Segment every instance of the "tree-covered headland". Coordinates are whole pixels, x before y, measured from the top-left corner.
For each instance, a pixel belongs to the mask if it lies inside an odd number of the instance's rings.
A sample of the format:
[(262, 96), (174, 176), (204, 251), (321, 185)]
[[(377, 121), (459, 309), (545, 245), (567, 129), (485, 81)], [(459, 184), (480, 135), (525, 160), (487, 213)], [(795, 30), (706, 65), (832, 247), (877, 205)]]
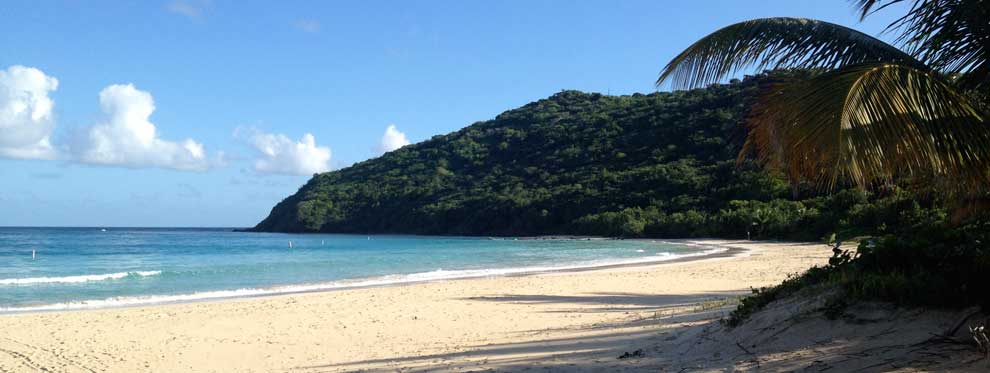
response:
[(942, 213), (895, 187), (877, 193), (851, 189), (829, 194), (809, 183), (790, 183), (782, 174), (765, 170), (751, 161), (736, 162), (746, 134), (743, 123), (760, 90), (778, 80), (807, 73), (779, 72), (693, 90), (621, 96), (565, 91), (461, 129), (339, 170), (316, 175), (296, 193), (279, 203), (255, 229), (261, 231), (511, 236), (565, 234), (629, 237), (691, 237), (782, 238), (817, 240), (836, 232), (858, 236), (863, 229), (897, 227)]

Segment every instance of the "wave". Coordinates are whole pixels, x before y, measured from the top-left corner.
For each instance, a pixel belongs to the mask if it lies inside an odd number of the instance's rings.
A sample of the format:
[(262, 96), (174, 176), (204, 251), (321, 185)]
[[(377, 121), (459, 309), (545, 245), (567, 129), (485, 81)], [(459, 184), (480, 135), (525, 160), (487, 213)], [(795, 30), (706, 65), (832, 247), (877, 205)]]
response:
[[(115, 297), (103, 299), (16, 307), (0, 307), (0, 313), (10, 313), (56, 311), (126, 307), (234, 298), (252, 297), (381, 286), (446, 280), (478, 278), (590, 269), (622, 265), (655, 263), (722, 253), (729, 249), (722, 247), (695, 245), (706, 250), (680, 254), (661, 252), (653, 256), (580, 262), (561, 266), (533, 266), (509, 268), (450, 270), (437, 269), (433, 271), (399, 275), (391, 275), (369, 278), (258, 288), (248, 288), (199, 292), (186, 294)], [(64, 277), (55, 279), (80, 278), (94, 278), (102, 276), (106, 278), (119, 278), (134, 274), (142, 276), (157, 275), (161, 271), (149, 271), (145, 272), (129, 272), (105, 275)]]
[(121, 272), (105, 274), (67, 276), (61, 277), (46, 277), (24, 278), (0, 279), (0, 285), (29, 285), (40, 284), (63, 283), (80, 283), (84, 282), (120, 279), (128, 277), (142, 277), (155, 276), (161, 274), (161, 271), (136, 271), (132, 272)]

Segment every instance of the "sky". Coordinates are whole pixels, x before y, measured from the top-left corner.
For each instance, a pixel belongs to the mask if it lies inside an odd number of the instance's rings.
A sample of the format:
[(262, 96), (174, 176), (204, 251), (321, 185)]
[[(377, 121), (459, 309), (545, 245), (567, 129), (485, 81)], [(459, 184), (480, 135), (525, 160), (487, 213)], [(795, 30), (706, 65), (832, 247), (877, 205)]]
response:
[(694, 41), (723, 26), (753, 18), (784, 16), (814, 18), (849, 26), (889, 41), (880, 31), (899, 13), (896, 9), (860, 21), (850, 2), (838, 0), (556, 1), (530, 0), (484, 1), (244, 1), (224, 0), (66, 1), (7, 0), (0, 21), (0, 226), (248, 227), (265, 218), (273, 205), (297, 190), (314, 173), (343, 168), (397, 148), (456, 130), (566, 89), (613, 94), (649, 93), (663, 64)]

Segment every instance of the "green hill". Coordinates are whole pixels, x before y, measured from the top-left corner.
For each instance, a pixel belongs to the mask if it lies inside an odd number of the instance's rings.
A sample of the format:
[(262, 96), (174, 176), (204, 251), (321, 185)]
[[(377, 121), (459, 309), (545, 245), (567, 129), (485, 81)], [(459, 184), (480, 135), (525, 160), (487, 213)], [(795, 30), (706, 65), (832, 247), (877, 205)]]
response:
[[(297, 192), (275, 206), (268, 217), (254, 227), (254, 231), (476, 235), (521, 235), (566, 234), (669, 237), (703, 236), (746, 237), (748, 230), (756, 237), (796, 237), (816, 239), (840, 227), (835, 214), (843, 214), (841, 224), (852, 225), (855, 219), (877, 219), (868, 210), (864, 216), (844, 216), (856, 205), (873, 206), (864, 193), (849, 191), (830, 197), (816, 197), (802, 201), (790, 201), (791, 187), (787, 182), (747, 164), (737, 167), (735, 160), (745, 134), (740, 123), (766, 75), (702, 89), (621, 96), (564, 91), (446, 135), (439, 136), (336, 171), (316, 175)], [(903, 199), (888, 200), (892, 203), (914, 202)]]

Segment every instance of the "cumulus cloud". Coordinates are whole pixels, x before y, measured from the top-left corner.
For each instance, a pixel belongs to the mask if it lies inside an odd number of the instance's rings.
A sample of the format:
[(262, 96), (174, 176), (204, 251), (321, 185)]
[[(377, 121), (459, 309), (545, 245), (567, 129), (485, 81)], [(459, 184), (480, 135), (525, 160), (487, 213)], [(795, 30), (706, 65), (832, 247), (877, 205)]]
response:
[(329, 147), (316, 145), (315, 137), (307, 132), (299, 141), (295, 141), (282, 134), (265, 133), (255, 128), (238, 128), (235, 132), (235, 136), (244, 140), (257, 151), (260, 157), (254, 161), (254, 168), (257, 172), (297, 175), (309, 175), (328, 171), (330, 167), (331, 151)]
[(201, 171), (222, 163), (222, 153), (214, 158), (208, 158), (202, 144), (191, 139), (174, 142), (159, 138), (156, 126), (148, 120), (155, 109), (154, 101), (150, 93), (137, 89), (131, 84), (122, 85), (118, 84), (106, 87), (99, 94), (100, 107), (105, 116), (103, 121), (87, 129), (76, 141), (72, 148), (76, 160), (86, 163), (132, 167), (154, 166), (171, 169)]
[(410, 142), (404, 133), (399, 131), (394, 124), (390, 124), (386, 129), (381, 139), (378, 150), (383, 153), (395, 150), (410, 144)]
[(58, 80), (35, 68), (16, 65), (0, 71), (0, 156), (23, 159), (52, 159), (56, 155), (50, 141), (51, 134), (54, 128), (54, 121), (52, 113), (54, 101), (47, 95), (58, 88)]

